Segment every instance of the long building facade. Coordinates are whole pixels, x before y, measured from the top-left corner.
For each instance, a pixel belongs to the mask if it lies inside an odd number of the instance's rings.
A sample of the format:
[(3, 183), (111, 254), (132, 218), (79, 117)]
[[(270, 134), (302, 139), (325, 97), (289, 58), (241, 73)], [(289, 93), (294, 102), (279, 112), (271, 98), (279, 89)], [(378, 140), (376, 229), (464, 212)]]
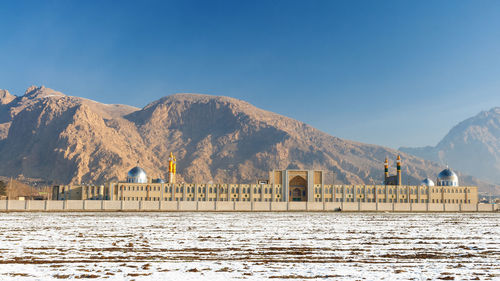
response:
[[(371, 203), (442, 203), (465, 204), (478, 204), (477, 186), (403, 186), (381, 185), (332, 185), (316, 184), (309, 186), (286, 185), (276, 184), (185, 184), (112, 182), (106, 185), (96, 186), (64, 185), (54, 187), (53, 200), (113, 200), (136, 201), (243, 201), (266, 202), (358, 202)], [(279, 172), (285, 173), (304, 172), (308, 173), (321, 171), (294, 171), (287, 170)]]
[[(56, 200), (104, 200), (127, 201), (227, 201), (250, 202), (350, 202), (373, 203), (427, 203), (460, 204), (478, 204), (478, 192), (476, 186), (459, 186), (456, 174), (451, 169), (446, 169), (438, 175), (436, 187), (431, 179), (424, 179), (420, 185), (413, 186), (394, 184), (387, 172), (387, 160), (385, 161), (385, 185), (328, 185), (324, 183), (324, 171), (308, 170), (277, 170), (269, 172), (269, 180), (260, 181), (256, 184), (199, 184), (175, 183), (175, 165), (170, 165), (169, 178), (166, 183), (159, 179), (149, 180), (144, 170), (139, 167), (134, 167), (127, 175), (127, 180), (123, 182), (111, 182), (101, 186), (78, 185), (66, 185), (54, 186), (52, 198)], [(400, 167), (401, 160), (398, 156), (398, 174), (396, 183), (401, 182)]]

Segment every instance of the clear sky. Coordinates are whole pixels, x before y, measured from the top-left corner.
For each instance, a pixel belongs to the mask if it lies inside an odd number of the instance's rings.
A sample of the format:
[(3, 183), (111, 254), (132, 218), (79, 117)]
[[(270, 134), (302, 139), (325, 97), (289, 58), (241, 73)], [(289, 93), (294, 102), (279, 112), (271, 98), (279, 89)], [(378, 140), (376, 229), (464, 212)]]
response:
[(387, 1), (293, 1), (289, 0), (169, 1), (19, 1), (0, 2), (0, 87), (20, 96), (29, 85), (44, 85), (70, 95), (79, 96), (107, 103), (121, 103), (141, 107), (161, 97), (180, 92), (190, 92), (229, 96), (245, 100), (259, 107), (303, 121), (325, 132), (342, 138), (392, 147), (434, 145), (458, 122), (500, 104), (500, 1), (407, 1), (403, 0)]

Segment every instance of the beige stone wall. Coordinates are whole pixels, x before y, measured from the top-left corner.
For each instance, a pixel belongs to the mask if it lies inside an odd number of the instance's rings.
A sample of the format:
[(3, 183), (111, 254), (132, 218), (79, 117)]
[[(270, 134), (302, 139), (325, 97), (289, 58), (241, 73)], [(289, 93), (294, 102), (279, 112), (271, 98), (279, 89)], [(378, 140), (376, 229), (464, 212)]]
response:
[(352, 212), (436, 212), (494, 212), (499, 209), (497, 205), (489, 204), (469, 204), (395, 203), (377, 203), (343, 202), (342, 203), (330, 202), (323, 203), (319, 202), (256, 202), (216, 201), (209, 202), (195, 201), (119, 201), (97, 200), (77, 200), (55, 201), (4, 200), (0, 202), (0, 212), (13, 211), (70, 211), (74, 212), (89, 211), (197, 211), (286, 211), (321, 212), (343, 211)]
[[(143, 184), (131, 183), (111, 183), (104, 186), (83, 186), (77, 185), (55, 186), (53, 192), (59, 200), (108, 200), (141, 201), (210, 202), (283, 202), (283, 189), (282, 185), (264, 184), (172, 184), (150, 183)], [(308, 188), (312, 189), (312, 198), (308, 198), (308, 202), (327, 203), (376, 203), (413, 204), (478, 204), (478, 198), (477, 187), (465, 186), (453, 187), (399, 186), (351, 185), (326, 185), (316, 184)], [(289, 178), (297, 176), (307, 177), (307, 171), (290, 171)]]
[(324, 182), (322, 182), (323, 178), (323, 172), (321, 171), (314, 171), (314, 179), (313, 184), (316, 185), (320, 185)]
[(283, 173), (282, 171), (272, 171), (271, 173), (270, 171), (269, 183), (272, 184), (277, 184), (282, 185)]
[(55, 200), (111, 200), (114, 199), (108, 196), (109, 186), (79, 185), (61, 185), (59, 186), (54, 186), (52, 192), (52, 199)]
[(136, 201), (204, 201), (210, 202), (213, 201), (239, 201), (246, 202), (257, 201), (262, 202), (281, 201), (281, 185), (276, 185), (266, 184), (262, 185), (256, 184), (224, 184), (220, 185), (194, 184), (158, 184), (150, 183), (146, 184), (126, 183), (118, 183), (114, 198), (115, 200)]
[(466, 186), (462, 187), (460, 186), (456, 187), (440, 186), (429, 187), (431, 188), (430, 203), (435, 203), (458, 204), (478, 204), (478, 198), (477, 187)]

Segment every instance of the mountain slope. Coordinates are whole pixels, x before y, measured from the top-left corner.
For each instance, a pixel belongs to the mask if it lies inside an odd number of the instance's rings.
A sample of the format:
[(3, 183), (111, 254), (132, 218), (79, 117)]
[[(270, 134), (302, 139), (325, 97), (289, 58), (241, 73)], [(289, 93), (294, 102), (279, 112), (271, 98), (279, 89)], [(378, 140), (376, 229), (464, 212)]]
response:
[[(383, 161), (386, 156), (393, 161), (399, 152), (388, 148), (343, 140), (326, 134), (304, 123), (253, 106), (243, 101), (232, 98), (192, 94), (179, 94), (166, 97), (151, 103), (142, 109), (116, 105), (106, 105), (80, 98), (67, 96), (46, 88), (36, 87), (28, 90), (26, 94), (0, 106), (0, 122), (9, 128), (0, 142), (0, 170), (3, 176), (19, 176), (48, 179), (58, 183), (80, 182), (91, 183), (102, 183), (108, 180), (124, 180), (127, 171), (139, 162), (151, 177), (166, 178), (168, 153), (174, 152), (178, 160), (179, 181), (194, 182), (237, 182), (250, 183), (262, 178), (267, 178), (269, 170), (290, 168), (305, 169), (321, 169), (327, 171), (326, 183), (349, 184), (380, 184), (383, 177)], [(434, 177), (444, 167), (403, 153), (403, 182), (416, 185), (424, 177)], [(464, 184), (483, 184), (476, 179), (464, 177)]]
[(455, 168), (474, 176), (483, 179), (496, 183), (500, 183), (500, 108), (497, 107), (487, 111), (482, 112), (475, 116), (464, 121), (453, 127), (450, 131), (435, 147), (411, 148), (401, 147), (401, 151), (415, 155), (419, 157), (437, 162), (437, 163), (448, 164)]
[[(120, 165), (123, 157), (133, 155), (132, 148), (122, 145), (129, 142), (122, 140), (126, 137), (109, 128), (106, 122), (110, 118), (126, 114), (132, 111), (133, 107), (117, 105), (106, 105), (80, 98), (67, 96), (43, 87), (32, 87), (26, 91), (24, 96), (18, 97), (0, 109), (4, 113), (2, 123), (8, 130), (0, 143), (0, 168), (5, 176), (16, 176), (20, 175), (31, 178), (40, 178), (63, 183), (74, 182), (100, 182), (112, 178), (117, 178), (119, 173), (106, 169), (107, 166)], [(129, 136), (132, 141), (140, 140), (139, 135), (134, 138)], [(127, 167), (133, 164), (133, 160), (125, 163)], [(135, 132), (135, 128), (130, 131)]]
[[(176, 94), (152, 103), (141, 110), (126, 117), (137, 125), (146, 142), (162, 159), (166, 159), (168, 151), (176, 151), (179, 161), (179, 169), (187, 181), (207, 181), (252, 182), (259, 178), (266, 178), (268, 170), (289, 168), (312, 169), (322, 169), (335, 172), (337, 182), (350, 183), (377, 183), (381, 181), (381, 163), (386, 155), (395, 159), (396, 151), (381, 147), (345, 141), (325, 134), (301, 122), (273, 113), (259, 109), (245, 102), (231, 98), (188, 94)], [(423, 173), (429, 169), (417, 160), (412, 162), (421, 164), (414, 170)], [(418, 174), (413, 174), (412, 180), (419, 178)]]

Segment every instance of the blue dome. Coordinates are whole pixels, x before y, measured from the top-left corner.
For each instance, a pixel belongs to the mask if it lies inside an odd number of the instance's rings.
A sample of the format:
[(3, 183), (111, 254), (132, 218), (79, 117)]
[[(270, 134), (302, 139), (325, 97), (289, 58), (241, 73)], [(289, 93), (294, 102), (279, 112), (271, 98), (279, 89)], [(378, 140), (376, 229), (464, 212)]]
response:
[(458, 177), (456, 173), (450, 169), (448, 168), (447, 168), (439, 173), (437, 178), (438, 186), (458, 186)]
[(147, 175), (145, 171), (141, 168), (137, 166), (136, 166), (129, 171), (127, 175), (127, 182), (132, 183), (147, 183)]
[(431, 179), (427, 178), (423, 180), (422, 181), (420, 185), (425, 186), (435, 186), (435, 184)]

